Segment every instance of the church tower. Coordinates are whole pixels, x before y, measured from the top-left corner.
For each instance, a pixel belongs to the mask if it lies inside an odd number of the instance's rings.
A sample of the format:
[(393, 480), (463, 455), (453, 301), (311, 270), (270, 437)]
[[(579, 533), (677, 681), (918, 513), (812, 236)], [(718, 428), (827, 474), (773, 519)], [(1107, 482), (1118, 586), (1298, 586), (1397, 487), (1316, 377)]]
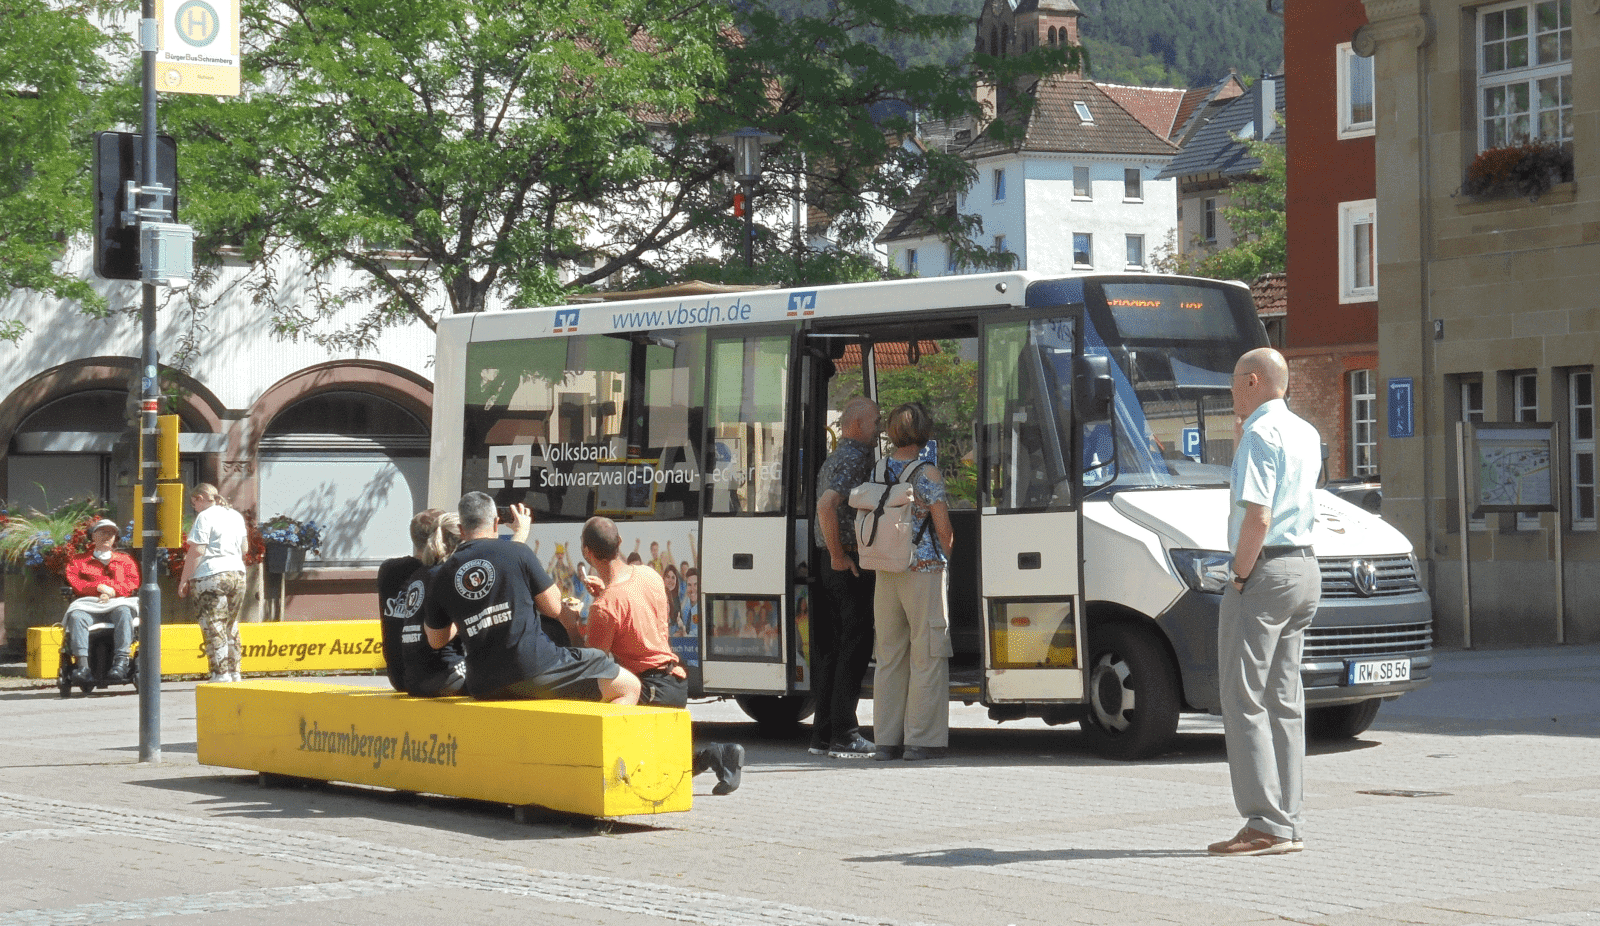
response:
[(978, 25), (976, 47), (979, 52), (999, 56), (1024, 53), (1042, 45), (1077, 45), (1079, 41), (1079, 19), (1082, 14), (1074, 0), (986, 0)]
[[(986, 0), (977, 24), (976, 49), (979, 53), (1003, 57), (1028, 52), (1039, 46), (1079, 45), (1079, 20), (1082, 14), (1074, 0)], [(977, 96), (992, 119), (1000, 102), (995, 86), (981, 83), (977, 89)]]

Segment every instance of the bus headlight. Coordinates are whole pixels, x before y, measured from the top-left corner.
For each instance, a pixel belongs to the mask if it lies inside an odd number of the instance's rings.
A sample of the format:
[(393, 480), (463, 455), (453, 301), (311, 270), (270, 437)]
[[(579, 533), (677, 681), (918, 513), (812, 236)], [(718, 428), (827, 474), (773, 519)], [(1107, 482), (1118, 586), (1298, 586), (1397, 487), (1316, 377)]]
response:
[(1231, 554), (1225, 551), (1175, 549), (1169, 552), (1177, 572), (1192, 589), (1206, 593), (1220, 594), (1230, 581)]

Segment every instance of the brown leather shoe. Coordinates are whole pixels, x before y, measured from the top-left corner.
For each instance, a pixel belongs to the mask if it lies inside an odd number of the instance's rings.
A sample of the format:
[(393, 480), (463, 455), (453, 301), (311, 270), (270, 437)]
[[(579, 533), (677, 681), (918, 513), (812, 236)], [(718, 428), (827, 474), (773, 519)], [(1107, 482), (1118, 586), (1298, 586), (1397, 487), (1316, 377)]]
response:
[(1303, 842), (1286, 837), (1279, 837), (1245, 826), (1231, 839), (1209, 845), (1208, 852), (1213, 855), (1222, 856), (1251, 856), (1284, 854), (1303, 851)]

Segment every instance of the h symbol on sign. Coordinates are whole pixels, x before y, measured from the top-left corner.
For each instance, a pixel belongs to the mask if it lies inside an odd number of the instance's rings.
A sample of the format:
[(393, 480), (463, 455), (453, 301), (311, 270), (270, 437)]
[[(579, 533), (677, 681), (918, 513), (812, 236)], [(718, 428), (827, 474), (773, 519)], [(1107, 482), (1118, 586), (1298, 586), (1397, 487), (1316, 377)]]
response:
[(214, 26), (211, 15), (203, 8), (199, 6), (192, 6), (184, 12), (183, 30), (187, 36), (198, 39), (203, 38), (213, 30)]
[(554, 327), (558, 329), (577, 326), (579, 318), (579, 310), (575, 309), (558, 310), (555, 315)]
[(816, 291), (790, 293), (788, 309), (789, 313), (814, 311), (817, 295)]

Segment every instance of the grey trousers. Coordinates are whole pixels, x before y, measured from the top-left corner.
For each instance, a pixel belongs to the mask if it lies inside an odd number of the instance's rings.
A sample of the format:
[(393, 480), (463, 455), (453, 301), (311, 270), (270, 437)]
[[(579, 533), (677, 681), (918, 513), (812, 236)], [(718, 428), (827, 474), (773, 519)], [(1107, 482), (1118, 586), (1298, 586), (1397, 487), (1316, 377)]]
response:
[(113, 635), (114, 655), (129, 656), (133, 640), (133, 610), (126, 605), (117, 607), (102, 615), (95, 615), (79, 610), (68, 610), (64, 622), (69, 652), (76, 657), (81, 658), (87, 656), (89, 644), (89, 628), (96, 622), (104, 621), (113, 624)]
[(1221, 703), (1231, 779), (1236, 806), (1251, 828), (1279, 837), (1302, 839), (1304, 736), (1304, 696), (1300, 668), (1305, 629), (1310, 625), (1320, 600), (1321, 576), (1315, 557), (1281, 557), (1258, 562), (1241, 592), (1230, 585), (1223, 594), (1219, 617), (1218, 654)]

